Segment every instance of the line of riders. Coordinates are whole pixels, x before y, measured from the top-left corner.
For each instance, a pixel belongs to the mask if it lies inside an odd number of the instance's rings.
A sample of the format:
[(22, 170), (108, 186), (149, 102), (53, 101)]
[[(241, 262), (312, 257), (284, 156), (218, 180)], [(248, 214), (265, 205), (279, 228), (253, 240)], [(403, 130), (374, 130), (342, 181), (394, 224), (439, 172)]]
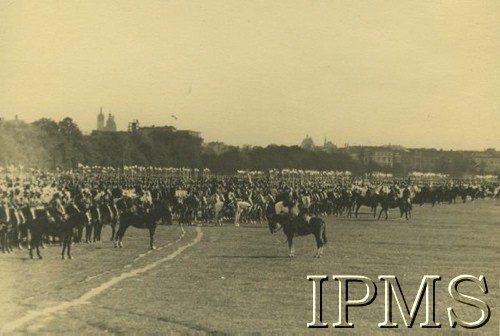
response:
[(140, 221), (155, 221), (149, 225), (151, 244), (152, 249), (155, 225), (162, 221), (169, 225), (176, 219), (182, 225), (215, 222), (221, 225), (224, 221), (233, 220), (237, 227), (240, 221), (252, 223), (261, 222), (276, 214), (291, 212), (302, 217), (334, 215), (358, 216), (359, 209), (363, 206), (369, 207), (374, 218), (380, 205), (379, 220), (384, 213), (387, 220), (389, 208), (398, 208), (401, 216), (409, 220), (413, 204), (455, 203), (458, 197), (464, 202), (469, 198), (473, 200), (479, 197), (498, 195), (499, 188), (496, 184), (482, 185), (469, 185), (455, 182), (437, 186), (426, 184), (420, 186), (410, 183), (393, 182), (377, 183), (365, 180), (340, 181), (336, 183), (310, 182), (291, 184), (285, 181), (273, 183), (265, 179), (250, 181), (235, 178), (200, 180), (165, 180), (155, 177), (145, 177), (107, 176), (76, 174), (58, 176), (46, 174), (29, 183), (6, 178), (0, 182), (0, 240), (2, 251), (9, 254), (15, 245), (22, 250), (23, 245), (29, 248), (30, 257), (33, 257), (33, 249), (37, 248), (37, 255), (42, 258), (38, 248), (58, 236), (63, 246), (63, 259), (65, 250), (70, 258), (71, 242), (100, 242), (103, 225), (110, 225), (112, 230), (111, 240), (119, 247), (127, 226), (141, 227)]

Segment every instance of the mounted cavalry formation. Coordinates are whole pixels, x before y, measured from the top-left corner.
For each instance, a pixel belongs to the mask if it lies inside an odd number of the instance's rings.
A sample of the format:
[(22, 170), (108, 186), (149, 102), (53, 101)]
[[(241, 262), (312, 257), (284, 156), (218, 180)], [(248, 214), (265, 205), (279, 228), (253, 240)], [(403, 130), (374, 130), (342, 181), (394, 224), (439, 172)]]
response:
[(0, 209), (1, 237), (2, 252), (9, 253), (13, 251), (12, 247), (14, 243), (22, 250), (23, 242), (29, 250), (29, 255), (33, 259), (33, 250), (36, 250), (37, 256), (42, 259), (40, 248), (45, 248), (44, 244), (58, 238), (62, 247), (61, 256), (71, 258), (71, 247), (73, 242), (80, 243), (83, 239), (87, 243), (101, 241), (101, 233), (104, 225), (109, 225), (112, 230), (111, 241), (115, 241), (116, 247), (123, 247), (122, 241), (128, 227), (132, 226), (149, 230), (150, 238), (150, 248), (154, 249), (154, 236), (156, 228), (159, 222), (164, 222), (171, 224), (171, 212), (166, 200), (158, 199), (153, 202), (148, 193), (128, 195), (117, 189), (98, 192), (83, 188), (77, 190), (73, 196), (69, 191), (48, 187), (43, 189), (43, 193), (28, 192), (23, 197), (19, 197), (16, 207), (8, 196), (4, 192)]
[(79, 173), (41, 174), (30, 180), (26, 181), (5, 176), (0, 181), (0, 243), (3, 253), (10, 253), (15, 248), (27, 247), (32, 258), (34, 249), (40, 259), (40, 251), (45, 245), (58, 239), (62, 247), (61, 256), (71, 258), (72, 243), (89, 243), (103, 241), (102, 228), (108, 226), (111, 230), (111, 239), (117, 248), (122, 247), (125, 234), (129, 227), (147, 229), (149, 233), (149, 248), (154, 249), (154, 236), (159, 223), (171, 224), (175, 220), (181, 225), (202, 225), (211, 223), (220, 226), (230, 223), (235, 226), (262, 223), (267, 220), (271, 233), (283, 230), (289, 243), (290, 255), (294, 255), (292, 237), (311, 234), (315, 236), (317, 249), (316, 256), (320, 258), (326, 240), (324, 216), (338, 216), (357, 217), (365, 214), (359, 211), (368, 208), (370, 217), (389, 220), (390, 209), (398, 209), (400, 218), (410, 219), (415, 205), (430, 204), (434, 206), (441, 203), (452, 204), (459, 200), (463, 202), (487, 196), (495, 198), (500, 194), (498, 185), (471, 185), (458, 182), (438, 185), (356, 179), (333, 181), (303, 181), (294, 183), (266, 178), (248, 180), (232, 177), (191, 180), (177, 179), (167, 179), (157, 176), (138, 176)]

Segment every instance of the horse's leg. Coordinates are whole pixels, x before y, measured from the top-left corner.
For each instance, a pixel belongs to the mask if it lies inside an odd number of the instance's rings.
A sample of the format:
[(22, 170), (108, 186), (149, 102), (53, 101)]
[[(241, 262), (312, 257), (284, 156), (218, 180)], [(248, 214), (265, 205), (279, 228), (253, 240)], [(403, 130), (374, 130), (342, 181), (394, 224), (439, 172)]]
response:
[[(92, 229), (92, 231), (90, 233), (92, 236), (92, 242), (97, 242), (98, 225), (97, 220), (92, 220), (92, 225), (91, 223)], [(93, 234), (92, 233), (93, 230)]]
[(114, 244), (115, 248), (118, 248), (122, 237), (122, 225), (119, 225), (118, 229), (115, 236)]
[(75, 243), (80, 243), (81, 241), (80, 236), (81, 238), (80, 233), (80, 229), (78, 229), (80, 228), (76, 229), (76, 234), (73, 234), (72, 242), (73, 241)]
[(323, 254), (324, 245), (327, 244), (326, 230), (326, 226), (322, 226), (322, 244), (320, 252), (320, 255), (324, 255)]
[(220, 217), (220, 210), (217, 210), (214, 205), (214, 215), (213, 219), (216, 226), (217, 225), (221, 226), (222, 224)]
[(313, 257), (317, 258), (320, 258), (321, 256), (321, 249), (323, 245), (322, 239), (321, 238), (320, 233), (316, 233), (318, 234), (315, 234), (315, 237), (317, 245), (317, 251), (315, 256)]
[(5, 255), (6, 251), (6, 235), (3, 229), (2, 229), (1, 233), (0, 231), (1, 237), (2, 251)]
[(111, 219), (110, 224), (112, 231), (111, 238), (110, 236), (110, 241), (114, 241), (115, 239), (116, 229), (117, 223), (113, 220), (115, 219)]
[(91, 226), (91, 222), (89, 221), (85, 226), (85, 243), (88, 244), (91, 242), (91, 233), (92, 235)]
[(125, 226), (121, 232), (120, 236), (118, 240), (118, 246), (119, 248), (123, 248), (123, 243), (122, 241), (124, 237), (125, 231), (125, 229), (126, 231)]
[(73, 259), (72, 255), (71, 254), (71, 249), (73, 240), (72, 238), (72, 234), (69, 234), (67, 240), (67, 255), (69, 259)]
[(257, 214), (258, 219), (258, 223), (261, 224), (263, 221), (263, 216), (264, 212), (262, 207), (259, 206)]
[(239, 219), (241, 214), (241, 210), (237, 209), (235, 211), (235, 222), (234, 222), (236, 227), (239, 227)]
[(14, 233), (11, 229), (8, 233), (7, 238), (7, 247), (8, 253), (12, 253), (14, 252), (13, 247)]
[(26, 219), (25, 221), (24, 216), (20, 216), (22, 217), (22, 223), (19, 227), (19, 243), (20, 249), (23, 249), (22, 245), (26, 242), (26, 247), (28, 243), (26, 240), (27, 239), (26, 230), (26, 223), (25, 225)]
[(66, 250), (67, 257), (70, 259), (72, 259), (71, 252), (70, 253), (71, 247), (72, 242), (73, 244), (73, 238), (74, 240), (73, 234), (68, 233), (64, 235), (63, 239), (62, 258), (63, 259), (65, 259), (65, 252)]
[(126, 230), (128, 227), (128, 226), (123, 225), (123, 228), (121, 224), (117, 232), (118, 238), (114, 241), (117, 242), (117, 246), (115, 243), (115, 247), (123, 248), (123, 244), (122, 241), (125, 234)]
[(289, 248), (289, 257), (294, 257), (294, 252), (293, 239), (293, 235), (287, 235), (287, 237)]
[(29, 249), (31, 245), (31, 233), (28, 228), (28, 225), (26, 225), (26, 234), (27, 248)]
[(42, 233), (37, 232), (33, 232), (32, 235), (32, 239), (30, 252), (30, 256), (32, 259), (32, 249), (35, 248), (36, 248), (37, 255), (39, 259), (42, 259), (42, 256), (40, 252), (40, 245), (42, 244), (43, 238), (41, 237), (43, 237)]
[(15, 244), (15, 239), (14, 241), (15, 234), (14, 229), (13, 229), (9, 231), (8, 238), (7, 246), (8, 246), (9, 253), (13, 253), (14, 252), (13, 247)]
[(42, 254), (41, 256), (40, 250), (41, 240), (37, 242), (36, 249), (37, 255), (39, 259), (43, 259)]
[(30, 243), (29, 250), (29, 255), (30, 259), (33, 259), (33, 250), (35, 242), (33, 238), (32, 238)]
[(62, 236), (61, 235), (62, 243), (62, 254), (61, 252), (62, 259), (65, 259), (66, 242), (66, 235)]
[(2, 247), (2, 251), (5, 255), (6, 251), (6, 231), (3, 227), (0, 232), (1, 241)]
[(361, 206), (361, 204), (357, 204), (356, 206), (355, 213), (355, 218), (358, 218), (358, 212)]
[(384, 207), (382, 207), (382, 209), (380, 211), (378, 218), (379, 221), (382, 214), (383, 210), (384, 212)]
[(156, 226), (153, 226), (149, 228), (150, 240), (150, 249), (153, 250), (157, 248), (154, 245), (154, 236), (156, 228)]
[(102, 239), (101, 234), (102, 236), (103, 222), (100, 220), (99, 219), (96, 223), (97, 226), (95, 230), (96, 230), (97, 234), (97, 240), (98, 242), (102, 242)]

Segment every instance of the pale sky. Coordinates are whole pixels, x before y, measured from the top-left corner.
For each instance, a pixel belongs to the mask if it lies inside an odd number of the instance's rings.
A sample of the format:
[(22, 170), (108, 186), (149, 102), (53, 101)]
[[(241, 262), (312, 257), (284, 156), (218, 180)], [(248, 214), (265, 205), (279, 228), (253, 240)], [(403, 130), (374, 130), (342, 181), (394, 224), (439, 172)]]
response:
[(500, 0), (435, 0), (431, 1), (379, 0), (306, 0), (161, 0), (74, 0), (46, 1), (0, 0), (0, 116), (11, 120), (17, 114), (20, 119), (30, 122), (46, 116), (58, 120), (68, 116), (73, 118), (84, 132), (89, 132), (96, 127), (96, 117), (100, 107), (115, 115), (118, 127), (124, 130), (132, 119), (139, 119), (141, 125), (172, 125), (178, 128), (200, 131), (206, 142), (217, 140), (236, 145), (299, 144), (307, 133), (320, 145), (325, 136), (335, 144), (368, 145), (399, 144), (408, 147), (431, 147), (447, 149), (471, 149), (500, 148)]

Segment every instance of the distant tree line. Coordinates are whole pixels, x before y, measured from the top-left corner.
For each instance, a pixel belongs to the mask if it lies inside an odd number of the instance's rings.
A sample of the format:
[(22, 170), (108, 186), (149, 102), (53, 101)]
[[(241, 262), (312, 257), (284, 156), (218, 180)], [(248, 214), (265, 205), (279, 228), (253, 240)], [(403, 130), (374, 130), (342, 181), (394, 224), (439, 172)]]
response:
[(202, 156), (204, 166), (209, 168), (214, 171), (226, 174), (230, 174), (239, 169), (261, 170), (293, 168), (297, 169), (350, 171), (357, 174), (363, 172), (364, 168), (359, 162), (353, 160), (349, 155), (338, 152), (331, 153), (320, 151), (310, 151), (303, 149), (298, 146), (284, 146), (270, 145), (266, 147), (253, 147), (249, 149), (245, 149), (233, 148), (219, 155), (212, 153), (204, 153)]
[(153, 131), (147, 133), (135, 132), (95, 132), (91, 135), (83, 135), (81, 131), (71, 118), (66, 118), (59, 122), (48, 119), (41, 119), (32, 123), (27, 123), (20, 121), (0, 121), (0, 164), (6, 165), (13, 164), (20, 164), (47, 169), (55, 169), (59, 167), (63, 169), (77, 168), (78, 164), (120, 167), (127, 165), (158, 166), (171, 167), (200, 167), (202, 162), (201, 157), (201, 149), (202, 139), (184, 133)]
[[(393, 167), (382, 167), (374, 162), (364, 163), (353, 159), (347, 154), (340, 151), (330, 152), (305, 150), (298, 146), (284, 146), (270, 145), (266, 147), (239, 148), (233, 147), (221, 154), (203, 150), (201, 138), (183, 132), (167, 131), (160, 129), (151, 129), (147, 132), (95, 132), (90, 135), (83, 135), (76, 123), (69, 117), (58, 122), (46, 118), (30, 123), (16, 120), (12, 121), (0, 120), (0, 165), (18, 164), (46, 169), (67, 169), (76, 168), (78, 164), (120, 167), (131, 165), (170, 167), (209, 168), (215, 174), (233, 174), (239, 169), (262, 170), (291, 168), (298, 169), (350, 171), (357, 175), (373, 171), (391, 172), (397, 175), (406, 175), (409, 169), (397, 164)], [(474, 171), (474, 161), (460, 156), (442, 161), (437, 172), (459, 175)]]

